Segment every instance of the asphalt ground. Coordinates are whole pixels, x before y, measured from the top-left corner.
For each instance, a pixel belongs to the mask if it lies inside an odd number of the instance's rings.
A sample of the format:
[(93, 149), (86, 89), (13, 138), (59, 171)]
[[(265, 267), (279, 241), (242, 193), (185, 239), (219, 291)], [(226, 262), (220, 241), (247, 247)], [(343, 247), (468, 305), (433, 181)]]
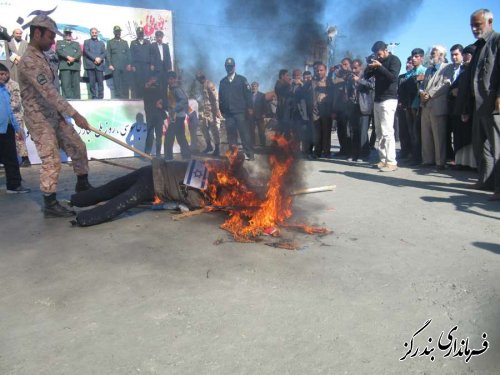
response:
[[(44, 219), (40, 210), (42, 199), (38, 186), (39, 166), (22, 169), (24, 184), (34, 190), (29, 194), (7, 195), (0, 187), (0, 374), (392, 374), (498, 374), (500, 366), (500, 202), (487, 202), (489, 193), (468, 189), (475, 180), (474, 172), (466, 171), (399, 168), (396, 172), (381, 173), (367, 162), (354, 163), (336, 159), (303, 162), (303, 177), (307, 186), (337, 185), (335, 191), (297, 196), (294, 202), (295, 221), (327, 227), (334, 233), (322, 237), (283, 230), (283, 238), (298, 244), (299, 250), (285, 250), (265, 245), (278, 239), (265, 236), (259, 243), (237, 243), (219, 226), (225, 218), (223, 213), (207, 213), (174, 222), (172, 212), (136, 208), (110, 222), (87, 228), (71, 227), (67, 219)], [(97, 186), (130, 170), (91, 160), (90, 182)], [(69, 199), (76, 180), (69, 165), (62, 166), (58, 198)], [(150, 163), (136, 157), (112, 161), (134, 168)], [(0, 172), (0, 186), (5, 184), (5, 176)]]

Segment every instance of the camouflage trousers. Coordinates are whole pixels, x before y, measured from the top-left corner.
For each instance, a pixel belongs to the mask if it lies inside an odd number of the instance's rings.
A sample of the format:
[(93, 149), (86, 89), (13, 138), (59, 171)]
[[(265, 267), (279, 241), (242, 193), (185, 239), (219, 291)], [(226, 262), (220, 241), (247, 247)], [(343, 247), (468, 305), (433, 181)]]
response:
[(212, 134), (214, 144), (219, 146), (220, 142), (220, 138), (218, 124), (219, 126), (219, 119), (215, 118), (210, 118), (202, 117), (200, 122), (201, 126), (201, 130), (207, 144), (212, 142), (212, 139), (210, 133)]
[(17, 154), (21, 157), (28, 157), (28, 152), (26, 144), (26, 135), (23, 127), (21, 132), (16, 132), (15, 139)]
[(57, 189), (58, 180), (61, 168), (61, 161), (58, 149), (62, 149), (72, 160), (73, 169), (76, 175), (83, 175), (88, 174), (88, 160), (86, 147), (84, 143), (73, 127), (61, 119), (55, 128), (47, 123), (31, 123), (27, 124), (28, 129), (35, 144), (37, 151), (42, 163), (40, 173), (40, 190), (44, 193), (55, 193)]

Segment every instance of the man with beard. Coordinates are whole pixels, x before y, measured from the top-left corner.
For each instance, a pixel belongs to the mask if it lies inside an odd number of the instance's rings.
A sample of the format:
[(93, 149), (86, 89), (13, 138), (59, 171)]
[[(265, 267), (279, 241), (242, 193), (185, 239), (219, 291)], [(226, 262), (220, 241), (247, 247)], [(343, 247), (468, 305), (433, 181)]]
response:
[(90, 31), (91, 38), (84, 41), (84, 69), (86, 70), (89, 81), (91, 99), (103, 99), (104, 93), (104, 84), (103, 86), (105, 65), (104, 63), (106, 55), (106, 50), (104, 42), (98, 40), (98, 30), (94, 26)]
[(445, 63), (446, 57), (446, 49), (442, 46), (436, 45), (431, 48), (431, 65), (427, 68), (424, 81), (420, 92), (421, 108), (422, 160), (423, 166), (436, 165), (436, 170), (444, 170), (446, 161), (446, 133), (448, 109), (447, 97), (453, 76), (454, 71), (453, 64), (449, 64)]
[(473, 44), (477, 47), (470, 65), (470, 73), (468, 81), (468, 86), (471, 91), (470, 99), (472, 106), (470, 111), (463, 116), (463, 120), (467, 120), (472, 114), (473, 124), (473, 143), (474, 151), (478, 165), (479, 180), (472, 188), (483, 190), (495, 190), (489, 200), (500, 201), (500, 62), (500, 35), (493, 30), (493, 13), (487, 9), (480, 9), (471, 14), (470, 23), (472, 32), (477, 41)]
[(19, 70), (21, 94), (25, 111), (26, 124), (33, 140), (42, 163), (40, 174), (40, 187), (44, 200), (44, 217), (66, 217), (74, 215), (74, 212), (59, 204), (56, 198), (58, 179), (61, 168), (61, 162), (59, 154), (59, 148), (63, 149), (72, 160), (73, 169), (78, 179), (75, 188), (77, 192), (91, 189), (88, 179), (88, 164), (87, 151), (85, 145), (73, 127), (65, 121), (65, 117), (71, 117), (80, 128), (88, 130), (90, 126), (86, 119), (77, 112), (58, 92), (54, 84), (54, 75), (43, 52), (49, 50), (54, 41), (57, 30), (56, 24), (49, 16), (37, 16), (31, 21), (30, 32), (30, 44), (19, 65)]
[(109, 70), (113, 72), (114, 98), (121, 99), (129, 99), (129, 91), (128, 74), (131, 70), (130, 59), (130, 50), (127, 42), (121, 38), (121, 30), (120, 26), (113, 26), (114, 39), (108, 40), (106, 48), (107, 52), (107, 58), (109, 65)]
[(137, 38), (130, 43), (131, 69), (133, 78), (132, 91), (132, 97), (136, 99), (142, 99), (144, 95), (144, 88), (150, 74), (151, 56), (150, 51), (151, 45), (150, 41), (144, 38), (144, 28), (139, 26), (136, 30), (136, 34)]
[(15, 29), (13, 32), (13, 37), (8, 44), (10, 52), (10, 60), (12, 64), (10, 73), (11, 77), (14, 81), (18, 81), (19, 77), (18, 76), (18, 65), (21, 60), (22, 55), (24, 54), (27, 48), (28, 44), (22, 37), (23, 31), (20, 29)]

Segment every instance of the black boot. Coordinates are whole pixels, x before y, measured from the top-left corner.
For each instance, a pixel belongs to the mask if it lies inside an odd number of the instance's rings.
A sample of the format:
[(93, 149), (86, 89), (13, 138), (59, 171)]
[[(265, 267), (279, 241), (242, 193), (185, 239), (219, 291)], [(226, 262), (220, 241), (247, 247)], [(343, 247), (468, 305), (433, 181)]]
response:
[(204, 154), (206, 154), (212, 151), (213, 151), (213, 149), (212, 145), (210, 141), (208, 141), (206, 147), (202, 152)]
[(44, 195), (44, 205), (43, 212), (45, 218), (68, 217), (74, 216), (75, 212), (68, 209), (63, 206), (57, 201), (55, 192), (49, 195)]
[(80, 175), (82, 176), (77, 176), (77, 182), (75, 188), (75, 192), (80, 192), (88, 190), (93, 188), (90, 184), (88, 180), (88, 175)]
[(217, 157), (220, 156), (219, 144), (217, 144), (216, 143), (215, 148), (212, 154), (210, 155), (215, 156)]

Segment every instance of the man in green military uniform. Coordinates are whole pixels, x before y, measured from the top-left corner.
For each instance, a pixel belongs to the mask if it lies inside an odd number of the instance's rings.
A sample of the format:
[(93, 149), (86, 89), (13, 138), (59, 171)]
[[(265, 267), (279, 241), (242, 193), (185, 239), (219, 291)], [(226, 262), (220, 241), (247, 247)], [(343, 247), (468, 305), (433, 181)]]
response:
[(56, 44), (56, 50), (59, 60), (59, 68), (62, 92), (62, 95), (67, 99), (80, 99), (80, 82), (81, 54), (82, 56), (80, 45), (76, 42), (72, 40), (72, 30), (69, 28), (64, 28), (64, 40), (58, 40)]
[(130, 50), (127, 41), (121, 39), (121, 30), (120, 26), (114, 26), (113, 30), (114, 38), (108, 41), (106, 46), (107, 54), (107, 60), (109, 63), (109, 68), (113, 73), (114, 98), (123, 99), (129, 99), (129, 93), (128, 74), (131, 70), (131, 65)]

